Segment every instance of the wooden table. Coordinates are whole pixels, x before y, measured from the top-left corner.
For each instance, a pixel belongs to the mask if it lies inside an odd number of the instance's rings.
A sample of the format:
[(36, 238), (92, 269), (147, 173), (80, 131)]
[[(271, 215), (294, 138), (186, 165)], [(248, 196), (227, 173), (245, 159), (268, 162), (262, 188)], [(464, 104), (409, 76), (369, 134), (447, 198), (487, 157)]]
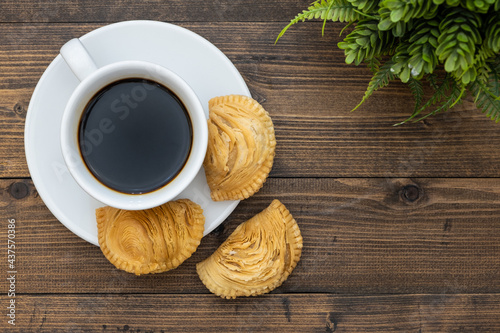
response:
[[(1, 28), (0, 41), (0, 289), (0, 331), (39, 332), (279, 332), (488, 332), (500, 332), (500, 125), (494, 124), (467, 102), (446, 113), (421, 122), (393, 128), (412, 112), (411, 95), (405, 86), (395, 83), (375, 94), (360, 110), (348, 112), (360, 101), (370, 77), (369, 69), (345, 64), (343, 52), (336, 47), (343, 24), (328, 23), (325, 37), (321, 37), (321, 21), (296, 25), (274, 46), (275, 37), (291, 18), (310, 3), (306, 1), (130, 1), (51, 1), (5, 0), (0, 5)], [(23, 137), (25, 119), (30, 98), (40, 76), (65, 42), (107, 24), (132, 19), (147, 19), (171, 22), (200, 34), (221, 49), (240, 71), (255, 98), (264, 105), (274, 121), (278, 145), (273, 169), (261, 192), (242, 202), (223, 224), (203, 239), (198, 251), (178, 269), (167, 273), (138, 277), (116, 269), (104, 257), (99, 248), (80, 239), (64, 227), (45, 206), (31, 180), (24, 154)], [(302, 259), (284, 285), (265, 296), (224, 300), (209, 293), (195, 272), (195, 264), (211, 254), (240, 223), (262, 210), (276, 197), (288, 207), (300, 226), (304, 240)], [(8, 224), (15, 218), (15, 298), (8, 296), (10, 285), (7, 251)], [(8, 324), (8, 309), (11, 299), (15, 300), (15, 326)]]

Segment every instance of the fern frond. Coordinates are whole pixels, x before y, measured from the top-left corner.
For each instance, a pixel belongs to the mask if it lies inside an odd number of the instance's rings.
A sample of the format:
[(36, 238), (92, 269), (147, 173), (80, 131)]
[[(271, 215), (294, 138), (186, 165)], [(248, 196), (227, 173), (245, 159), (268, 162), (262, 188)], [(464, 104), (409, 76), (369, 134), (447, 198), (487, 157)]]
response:
[(394, 22), (390, 19), (391, 11), (388, 7), (383, 7), (379, 9), (380, 20), (378, 24), (378, 29), (382, 31), (391, 31), (394, 37), (403, 37), (407, 31), (407, 30), (411, 30), (413, 23), (411, 19), (407, 21), (401, 20)]
[[(404, 83), (408, 84), (415, 101), (412, 115), (402, 123), (419, 118), (417, 121), (448, 110), (461, 101), (467, 89), (474, 95), (476, 106), (492, 119), (500, 123), (500, 0), (315, 0), (308, 8), (297, 15), (279, 34), (276, 43), (292, 25), (302, 21), (317, 19), (323, 20), (322, 32), (323, 34), (328, 20), (346, 22), (340, 35), (349, 27), (354, 27), (346, 37), (337, 46), (345, 51), (345, 63), (359, 65), (365, 61), (373, 74), (361, 102), (352, 111), (360, 107), (375, 91), (388, 85), (391, 80), (398, 78)], [(428, 99), (424, 99), (423, 79), (427, 81), (434, 90), (434, 94)], [(438, 80), (435, 73), (437, 68), (444, 69), (445, 75)], [(383, 57), (391, 58), (386, 63), (380, 63)]]
[(437, 76), (429, 76), (429, 82), (431, 86), (434, 90), (434, 94), (433, 95), (420, 109), (421, 111), (435, 104), (440, 102), (441, 100), (447, 96), (446, 91), (450, 89), (450, 84), (453, 80), (449, 74), (446, 74), (440, 85), (436, 81)]
[[(496, 53), (500, 52), (500, 12), (492, 12), (489, 18), (486, 25), (487, 28), (485, 34), (485, 41), (489, 49)], [(500, 0), (498, 1), (500, 4)]]
[(354, 62), (357, 66), (366, 59), (370, 59), (382, 55), (390, 49), (395, 41), (389, 32), (385, 31), (378, 31), (377, 26), (378, 20), (364, 20), (360, 20), (353, 31), (345, 37), (343, 41), (338, 43), (338, 47), (345, 50), (344, 51), (346, 57), (345, 62), (349, 64)]
[(419, 31), (413, 28), (413, 21), (419, 19), (429, 20), (435, 17), (438, 13), (438, 5), (428, 0), (423, 1), (413, 0), (382, 0), (379, 4), (379, 8), (378, 12), (380, 17), (379, 29), (384, 31), (391, 30), (395, 37), (401, 37), (405, 35), (407, 31)]
[(414, 112), (415, 112), (419, 109), (424, 97), (424, 92), (423, 85), (421, 81), (413, 78), (411, 78), (408, 82), (409, 87), (415, 101), (415, 105)]
[[(422, 117), (414, 121), (417, 122), (422, 120), (430, 116), (433, 116), (439, 113), (444, 112), (449, 110), (457, 104), (461, 102), (462, 97), (467, 87), (453, 79), (453, 83), (451, 85), (450, 90), (446, 98), (439, 107)], [(425, 109), (421, 108), (421, 111)]]
[(379, 12), (381, 16), (381, 25), (383, 26), (390, 25), (389, 22), (393, 24), (403, 21), (408, 22), (412, 19), (422, 18), (426, 19), (430, 19), (436, 16), (438, 8), (436, 4), (431, 1), (386, 0), (382, 0), (379, 5)]
[(466, 8), (471, 11), (478, 13), (482, 13), (483, 14), (488, 12), (489, 8), (493, 5), (494, 5), (495, 0), (460, 0), (462, 7)]
[(409, 64), (412, 68), (412, 77), (420, 79), (426, 74), (432, 73), (438, 64), (438, 59), (435, 51), (438, 45), (439, 29), (438, 30), (439, 22), (436, 20), (419, 20), (415, 28), (415, 33), (410, 38), (408, 42), (410, 44), (407, 50), (410, 57)]
[(391, 80), (395, 77), (393, 73), (392, 66), (395, 64), (390, 60), (380, 67), (380, 68), (373, 76), (361, 101), (352, 111), (354, 111), (362, 105), (375, 91), (388, 85)]
[(427, 79), (430, 85), (434, 89), (434, 93), (425, 104), (414, 110), (413, 114), (408, 118), (404, 121), (399, 124), (405, 123), (413, 119), (419, 115), (422, 111), (440, 102), (447, 97), (447, 92), (450, 88), (450, 84), (453, 80), (449, 74), (447, 73), (442, 82), (439, 86), (436, 81), (437, 75), (428, 75)]
[(469, 89), (473, 96), (475, 96), (475, 105), (492, 120), (496, 122), (500, 122), (500, 56), (497, 56), (496, 61), (492, 64), (488, 82), (482, 82), (482, 80), (477, 80), (469, 85)]
[(405, 120), (400, 123), (395, 124), (394, 126), (396, 126), (404, 124), (412, 119), (420, 113), (420, 107), (423, 100), (424, 94), (423, 86), (421, 81), (413, 78), (411, 78), (408, 82), (409, 87), (415, 101), (415, 105), (414, 110), (411, 116)]
[[(342, 22), (353, 22), (360, 19), (362, 16), (350, 2), (346, 0), (315, 0), (307, 9), (298, 14), (295, 18), (291, 20), (289, 24), (283, 28), (276, 39), (275, 44), (291, 26), (301, 21), (303, 22), (307, 20), (318, 19), (323, 19), (325, 24), (327, 20)], [(324, 30), (324, 24), (323, 26), (323, 32)]]
[(489, 83), (492, 88), (492, 90), (496, 96), (500, 96), (500, 54), (498, 55), (497, 55), (495, 59), (491, 62), (489, 76)]
[(439, 25), (440, 34), (438, 40), (439, 45), (436, 49), (436, 53), (440, 61), (444, 63), (445, 70), (449, 73), (453, 73), (456, 78), (461, 79), (463, 84), (467, 84), (475, 80), (474, 59), (477, 45), (482, 43), (482, 38), (479, 29), (481, 25), (481, 19), (478, 14), (464, 10), (459, 7), (448, 10), (446, 15)]
[(474, 81), (469, 87), (470, 92), (476, 97), (475, 101), (475, 105), (485, 113), (487, 117), (496, 122), (500, 122), (500, 101), (498, 98), (494, 98), (494, 94), (490, 91), (488, 87), (479, 81)]
[(413, 68), (409, 63), (410, 59), (409, 53), (408, 55), (409, 43), (407, 42), (401, 42), (396, 48), (395, 53), (392, 59), (394, 63), (392, 70), (395, 75), (400, 78), (403, 83), (407, 83), (412, 75)]
[[(468, 82), (477, 81), (487, 85), (489, 80), (489, 77), (491, 70), (489, 63), (495, 55), (488, 45), (487, 40), (484, 40), (482, 45), (477, 49), (474, 60), (474, 66), (469, 69), (475, 71), (474, 76), (475, 74), (475, 80), (471, 80)], [(463, 77), (461, 82), (464, 82)]]
[(380, 0), (347, 0), (350, 2), (359, 10), (367, 14), (374, 13), (377, 11)]
[(327, 2), (331, 2), (332, 4), (329, 11), (322, 18), (334, 21), (335, 22), (353, 22), (361, 19), (365, 16), (358, 11), (348, 0), (327, 0)]
[(373, 74), (374, 74), (379, 71), (380, 65), (381, 64), (380, 59), (379, 57), (374, 57), (368, 60), (368, 66)]
[(483, 14), (487, 12), (489, 8), (493, 6), (497, 10), (499, 9), (496, 6), (499, 0), (495, 4), (495, 0), (433, 0), (434, 3), (439, 5), (446, 2), (446, 6), (453, 7), (461, 6), (473, 12), (481, 13)]
[(424, 96), (424, 92), (423, 87), (421, 80), (411, 78), (408, 83), (413, 96), (415, 100), (415, 107), (412, 115), (403, 121), (394, 125), (395, 126), (403, 125), (416, 117), (424, 110), (432, 105), (436, 104), (444, 98), (445, 98), (446, 92), (449, 87), (449, 81), (445, 76), (445, 79), (441, 85), (438, 85), (436, 81), (438, 75), (432, 74), (427, 76), (427, 81), (434, 90), (434, 94), (427, 102), (423, 107), (422, 104)]

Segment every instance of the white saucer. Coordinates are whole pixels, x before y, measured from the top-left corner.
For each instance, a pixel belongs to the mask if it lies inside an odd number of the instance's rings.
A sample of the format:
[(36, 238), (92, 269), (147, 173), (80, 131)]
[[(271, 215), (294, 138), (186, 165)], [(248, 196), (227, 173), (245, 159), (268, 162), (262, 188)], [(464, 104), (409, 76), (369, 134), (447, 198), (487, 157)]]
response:
[[(114, 62), (124, 60), (143, 60), (159, 64), (177, 73), (192, 87), (205, 107), (205, 111), (208, 117), (208, 102), (211, 97), (232, 94), (251, 95), (242, 77), (228, 58), (212, 44), (200, 36), (188, 30), (171, 24), (153, 21), (126, 21), (99, 28), (81, 37), (81, 40), (99, 67)], [(55, 217), (76, 235), (93, 244), (98, 245), (95, 209), (104, 205), (85, 193), (72, 178), (64, 163), (60, 147), (60, 123), (65, 104), (79, 82), (59, 54), (47, 68), (34, 90), (28, 109), (25, 128), (25, 149), (30, 174), (41, 198)], [(205, 235), (220, 225), (236, 207), (240, 201), (213, 202), (210, 198), (210, 192), (202, 169), (193, 182), (178, 198), (188, 198), (202, 206), (206, 220), (205, 227)]]

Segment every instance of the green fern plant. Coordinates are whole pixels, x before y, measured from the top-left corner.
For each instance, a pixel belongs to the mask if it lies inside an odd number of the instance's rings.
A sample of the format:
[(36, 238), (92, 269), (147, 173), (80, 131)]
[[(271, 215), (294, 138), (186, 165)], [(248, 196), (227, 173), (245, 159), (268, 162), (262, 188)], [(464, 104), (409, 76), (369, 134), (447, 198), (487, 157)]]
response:
[[(344, 50), (346, 63), (358, 65), (365, 62), (372, 71), (373, 76), (361, 101), (353, 110), (359, 108), (375, 91), (388, 85), (390, 81), (398, 79), (407, 84), (415, 100), (415, 106), (412, 115), (400, 124), (410, 121), (417, 121), (438, 113), (447, 111), (460, 102), (468, 92), (472, 95), (476, 106), (491, 119), (497, 123), (500, 119), (500, 0), (317, 0), (295, 17), (279, 34), (276, 40), (277, 42), (291, 26), (302, 21), (317, 19), (323, 20), (322, 34), (328, 21), (342, 22), (347, 23), (342, 32), (349, 26), (355, 26), (337, 46)], [(424, 100), (424, 83), (428, 84), (434, 93), (428, 100)], [(440, 79), (435, 72), (444, 72)]]

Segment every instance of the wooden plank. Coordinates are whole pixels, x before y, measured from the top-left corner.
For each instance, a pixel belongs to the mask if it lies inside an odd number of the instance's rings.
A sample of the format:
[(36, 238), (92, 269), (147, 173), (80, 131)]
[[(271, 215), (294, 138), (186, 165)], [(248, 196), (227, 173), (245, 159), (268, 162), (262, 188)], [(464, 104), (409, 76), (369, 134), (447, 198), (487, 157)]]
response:
[[(230, 217), (216, 230), (204, 238), (196, 253), (175, 271), (138, 277), (116, 269), (103, 256), (100, 249), (78, 238), (57, 221), (45, 207), (29, 180), (0, 180), (2, 220), (0, 238), (6, 241), (7, 233), (6, 219), (16, 218), (16, 245), (19, 280), (17, 290), (23, 293), (209, 293), (196, 275), (195, 264), (210, 255), (238, 225), (263, 209), (275, 198), (281, 200), (293, 214), (299, 224), (304, 240), (302, 259), (287, 281), (273, 293), (321, 292), (347, 294), (426, 293), (500, 293), (500, 244), (500, 179), (442, 179), (436, 178), (388, 179), (269, 179), (260, 192), (240, 204)], [(6, 290), (7, 280), (0, 280), (0, 289)], [(1, 251), (0, 262), (6, 262), (6, 251)]]
[[(447, 294), (365, 296), (347, 296), (323, 294), (268, 295), (255, 298), (245, 298), (233, 300), (224, 300), (212, 295), (22, 295), (16, 297), (16, 330), (35, 332), (156, 332), (254, 332), (487, 332), (500, 332), (500, 294), (479, 295)], [(0, 300), (2, 305), (8, 304), (7, 296), (1, 295)]]
[(187, 21), (208, 22), (214, 22), (233, 21), (240, 22), (283, 21), (288, 22), (309, 5), (309, 2), (273, 2), (261, 0), (249, 1), (240, 0), (196, 1), (168, 0), (170, 1), (149, 0), (140, 2), (129, 0), (112, 0), (104, 2), (94, 1), (88, 1), (84, 3), (80, 3), (69, 0), (65, 0), (54, 2), (49, 1), (7, 0), (0, 3), (0, 22), (30, 22), (35, 23), (40, 22), (44, 23), (71, 22), (111, 22), (142, 19), (153, 20), (183, 22)]
[(5, 177), (25, 177), (29, 175), (27, 168), (24, 150), (24, 127), (29, 98), (31, 97), (32, 90), (28, 89), (6, 89), (0, 90), (0, 176)]
[[(343, 51), (333, 46), (339, 41), (338, 33), (342, 25), (332, 24), (331, 33), (324, 37), (321, 36), (321, 24), (314, 22), (298, 26), (290, 31), (275, 45), (275, 40), (284, 23), (261, 22), (257, 23), (222, 22), (218, 23), (178, 23), (177, 24), (203, 36), (222, 50), (235, 64), (249, 81), (263, 86), (266, 90), (272, 87), (286, 90), (291, 89), (313, 92), (315, 88), (331, 88), (337, 83), (336, 89), (361, 85), (357, 87), (361, 98), (370, 77), (370, 73), (367, 68), (345, 65)], [(58, 53), (61, 46), (69, 39), (83, 35), (106, 24), (89, 23), (75, 24), (62, 23), (58, 24), (1, 24), (4, 32), (0, 38), (3, 46), (0, 52), (1, 68), (3, 75), (0, 88), (24, 87), (35, 84), (45, 68)], [(339, 66), (345, 72), (335, 73)], [(352, 100), (352, 108), (358, 103)], [(297, 112), (302, 110), (290, 110), (290, 112)], [(299, 42), (301, 47), (297, 48)]]
[[(458, 106), (456, 110), (413, 125), (393, 127), (394, 123), (404, 120), (412, 111), (407, 101), (411, 97), (406, 87), (396, 83), (377, 93), (360, 109), (354, 113), (348, 112), (361, 98), (369, 79), (369, 72), (366, 68), (350, 66), (343, 63), (343, 53), (334, 47), (339, 26), (335, 24), (333, 32), (323, 39), (320, 35), (320, 25), (311, 24), (301, 25), (291, 31), (275, 46), (274, 39), (281, 27), (280, 23), (184, 23), (184, 27), (191, 29), (213, 42), (233, 61), (246, 80), (255, 98), (261, 102), (271, 115), (275, 123), (278, 147), (271, 177), (500, 177), (500, 155), (497, 148), (500, 144), (500, 133), (498, 127), (468, 103)], [(35, 25), (3, 24), (4, 32), (0, 38), (2, 46), (0, 53), (0, 152), (0, 177), (29, 177), (23, 151), (23, 139), (24, 121), (31, 94), (39, 78), (65, 41), (102, 26), (98, 24), (43, 24)]]

